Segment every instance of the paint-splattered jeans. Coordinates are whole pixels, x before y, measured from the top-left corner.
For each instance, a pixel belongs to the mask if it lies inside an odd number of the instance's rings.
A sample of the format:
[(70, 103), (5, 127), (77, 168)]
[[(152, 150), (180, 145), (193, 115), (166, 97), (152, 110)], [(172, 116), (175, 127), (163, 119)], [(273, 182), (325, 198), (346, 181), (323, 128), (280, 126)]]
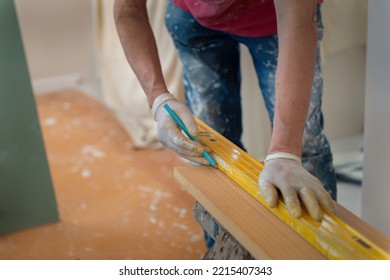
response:
[[(240, 58), (239, 44), (245, 45), (251, 54), (266, 107), (272, 124), (274, 115), (275, 95), (275, 76), (278, 54), (278, 40), (277, 35), (256, 38), (237, 36), (223, 32), (208, 29), (200, 25), (192, 16), (169, 1), (166, 13), (166, 26), (172, 37), (182, 63), (182, 69), (186, 102), (194, 114), (237, 145), (243, 147), (241, 141), (242, 125), (240, 89)], [(336, 180), (331, 151), (329, 143), (323, 132), (323, 117), (321, 109), (323, 86), (319, 48), (323, 32), (321, 17), (320, 6), (318, 6), (318, 38), (317, 59), (310, 106), (303, 139), (302, 154), (302, 161), (305, 168), (319, 179), (332, 196), (336, 200)]]

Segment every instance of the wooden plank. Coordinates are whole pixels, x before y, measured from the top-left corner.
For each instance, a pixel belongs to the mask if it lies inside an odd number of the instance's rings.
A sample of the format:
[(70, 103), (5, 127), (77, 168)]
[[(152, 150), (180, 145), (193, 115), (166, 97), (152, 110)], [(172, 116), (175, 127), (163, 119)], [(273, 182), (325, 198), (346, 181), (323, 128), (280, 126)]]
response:
[[(179, 167), (174, 169), (174, 175), (177, 181), (181, 183), (185, 189), (217, 219), (220, 224), (224, 227), (257, 259), (325, 259), (323, 255), (307, 242), (287, 225), (222, 172), (216, 169), (209, 167)], [(379, 246), (386, 252), (390, 252), (390, 239), (373, 227), (340, 205), (335, 202), (335, 215), (339, 218), (347, 225)]]
[(325, 259), (325, 257), (271, 212), (268, 210), (222, 172), (216, 168), (199, 166), (197, 167), (179, 167), (175, 168), (174, 173), (175, 179), (226, 228), (233, 237), (243, 246), (257, 259)]
[(390, 254), (390, 239), (381, 232), (348, 210), (339, 204), (337, 202), (335, 205), (335, 214), (348, 225), (355, 229), (358, 232), (373, 242), (386, 252)]

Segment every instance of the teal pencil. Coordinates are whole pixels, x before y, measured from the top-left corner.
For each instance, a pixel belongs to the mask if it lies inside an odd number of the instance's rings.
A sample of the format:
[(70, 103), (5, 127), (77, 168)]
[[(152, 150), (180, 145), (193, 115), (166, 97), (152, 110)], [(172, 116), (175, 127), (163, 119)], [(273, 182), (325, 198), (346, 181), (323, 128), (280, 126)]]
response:
[[(169, 106), (168, 104), (165, 104), (164, 107), (168, 112), (173, 119), (179, 126), (190, 139), (194, 141), (199, 142), (197, 138), (190, 134), (188, 130), (184, 124), (181, 120), (176, 114)], [(208, 151), (203, 151), (203, 155), (210, 164), (211, 166), (216, 167), (216, 163), (215, 162), (207, 152)]]

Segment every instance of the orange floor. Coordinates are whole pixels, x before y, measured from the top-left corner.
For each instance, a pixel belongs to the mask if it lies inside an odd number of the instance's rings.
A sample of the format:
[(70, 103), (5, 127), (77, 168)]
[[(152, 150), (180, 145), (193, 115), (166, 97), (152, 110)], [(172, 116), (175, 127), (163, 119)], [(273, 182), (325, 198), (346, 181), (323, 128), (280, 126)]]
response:
[(175, 259), (201, 259), (206, 251), (201, 228), (193, 219), (192, 214), (193, 198), (180, 187), (173, 177), (173, 167), (188, 164), (169, 150), (157, 150), (151, 149), (133, 150), (131, 139), (109, 111), (99, 103), (75, 90), (67, 90), (59, 92), (39, 95), (36, 99), (61, 220), (54, 224), (40, 226), (0, 236), (0, 259)]

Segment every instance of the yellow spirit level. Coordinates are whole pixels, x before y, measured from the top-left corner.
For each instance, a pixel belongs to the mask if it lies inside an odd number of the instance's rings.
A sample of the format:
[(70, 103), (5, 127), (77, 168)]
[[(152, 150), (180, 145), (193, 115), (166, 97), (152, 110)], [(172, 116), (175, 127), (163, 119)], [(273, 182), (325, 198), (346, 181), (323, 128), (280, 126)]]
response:
[(282, 220), (303, 238), (329, 259), (390, 259), (389, 247), (389, 239), (382, 240), (383, 244), (379, 244), (375, 241), (357, 231), (335, 214), (324, 211), (323, 220), (319, 222), (311, 218), (307, 212), (303, 209), (302, 217), (297, 219), (289, 215), (288, 211), (282, 199), (275, 208), (269, 208), (259, 192), (258, 181), (258, 177), (264, 166), (263, 163), (257, 160), (201, 121), (196, 119), (198, 125), (199, 131), (198, 139), (212, 150), (216, 162), (219, 169), (223, 172), (253, 197)]

